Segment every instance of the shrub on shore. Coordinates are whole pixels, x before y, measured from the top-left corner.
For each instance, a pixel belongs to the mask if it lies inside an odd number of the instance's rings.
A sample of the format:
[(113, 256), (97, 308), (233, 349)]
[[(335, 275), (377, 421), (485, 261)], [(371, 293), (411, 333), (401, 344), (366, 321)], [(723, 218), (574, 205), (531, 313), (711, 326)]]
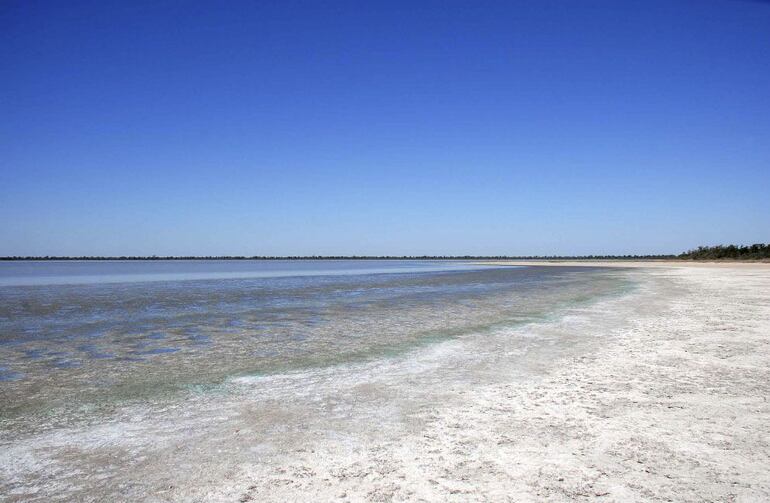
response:
[(717, 260), (721, 259), (744, 260), (753, 260), (770, 259), (770, 243), (766, 244), (758, 243), (759, 244), (745, 245), (741, 246), (731, 245), (701, 246), (695, 249), (680, 254), (678, 258), (697, 260)]

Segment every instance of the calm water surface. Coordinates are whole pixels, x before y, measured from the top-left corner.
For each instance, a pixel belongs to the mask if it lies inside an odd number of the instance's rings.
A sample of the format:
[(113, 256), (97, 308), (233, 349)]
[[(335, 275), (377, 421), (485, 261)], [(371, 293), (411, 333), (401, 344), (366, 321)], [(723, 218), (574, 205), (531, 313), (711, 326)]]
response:
[(163, 403), (191, 390), (216, 391), (217, 385), (235, 376), (281, 373), (298, 369), (321, 368), (396, 355), (452, 337), (483, 337), (487, 331), (550, 317), (561, 309), (625, 290), (629, 285), (599, 268), (489, 267), (450, 261), (134, 261), (128, 262), (0, 262), (0, 418), (6, 430), (37, 425), (64, 424), (103, 413), (128, 402)]

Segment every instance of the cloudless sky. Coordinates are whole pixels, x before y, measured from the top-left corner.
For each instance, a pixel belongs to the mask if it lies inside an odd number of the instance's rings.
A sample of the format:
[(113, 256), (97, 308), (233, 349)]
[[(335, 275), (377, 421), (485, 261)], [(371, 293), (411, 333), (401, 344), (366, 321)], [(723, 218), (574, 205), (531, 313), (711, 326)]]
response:
[(701, 244), (770, 242), (770, 3), (745, 1), (478, 1), (297, 2), (293, 1), (203, 2), (149, 1), (41, 2), (28, 0), (0, 2), (0, 255), (243, 254), (555, 254), (678, 252)]

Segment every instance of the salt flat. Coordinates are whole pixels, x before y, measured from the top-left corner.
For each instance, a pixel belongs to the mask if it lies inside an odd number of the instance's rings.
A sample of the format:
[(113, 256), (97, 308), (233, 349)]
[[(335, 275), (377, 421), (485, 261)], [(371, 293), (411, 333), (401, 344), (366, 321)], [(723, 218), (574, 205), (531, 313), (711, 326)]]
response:
[(406, 430), (340, 442), (323, 440), (284, 454), (277, 464), (256, 466), (240, 475), (250, 479), (240, 497), (257, 501), (316, 500), (547, 501), (770, 501), (770, 285), (770, 266), (722, 265), (718, 267), (671, 267), (638, 269), (634, 274), (645, 275), (644, 290), (623, 299), (608, 301), (548, 324), (529, 326), (525, 330), (551, 335), (593, 329), (592, 341), (574, 354), (543, 363), (534, 377), (474, 385), (450, 384), (442, 405), (416, 406), (403, 420), (410, 425)]
[(225, 386), (161, 406), (130, 406), (96, 421), (5, 438), (0, 455), (0, 477), (7, 501), (455, 501), (770, 501), (770, 266), (761, 264), (708, 267), (686, 264), (624, 262), (610, 273), (636, 286), (626, 292), (569, 304), (538, 321), (459, 336), (391, 357), (278, 374), (232, 378)]

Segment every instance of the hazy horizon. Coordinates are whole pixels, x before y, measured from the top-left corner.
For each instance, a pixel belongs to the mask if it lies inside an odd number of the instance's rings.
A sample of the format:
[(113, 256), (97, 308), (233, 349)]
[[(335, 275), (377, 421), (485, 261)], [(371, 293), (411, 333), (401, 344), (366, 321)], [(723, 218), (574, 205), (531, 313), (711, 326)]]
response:
[(770, 59), (768, 55), (770, 3), (734, 1), (548, 2), (526, 4), (506, 2), (229, 3), (225, 9), (199, 3), (109, 2), (4, 2), (0, 9), (0, 97), (0, 212), (0, 256), (241, 255), (574, 255), (675, 254), (703, 244), (770, 242)]
[(503, 257), (507, 258), (548, 257), (620, 256), (665, 256), (678, 255), (673, 253), (667, 254), (662, 253), (654, 254), (639, 254), (629, 253), (621, 255), (615, 255), (595, 253), (584, 255), (535, 255), (531, 254), (521, 255), (492, 254), (484, 255), (457, 254), (453, 255), (407, 255), (403, 254), (393, 255), (266, 255), (243, 254), (223, 255), (194, 255), (190, 254), (180, 255), (129, 255), (125, 254), (111, 255), (96, 255), (92, 254), (76, 255), (12, 255), (0, 256), (0, 260), (15, 259), (67, 259), (118, 260), (122, 259), (131, 260), (245, 260), (253, 259), (258, 260), (299, 260), (330, 259), (348, 260), (365, 259), (435, 259), (492, 258)]

